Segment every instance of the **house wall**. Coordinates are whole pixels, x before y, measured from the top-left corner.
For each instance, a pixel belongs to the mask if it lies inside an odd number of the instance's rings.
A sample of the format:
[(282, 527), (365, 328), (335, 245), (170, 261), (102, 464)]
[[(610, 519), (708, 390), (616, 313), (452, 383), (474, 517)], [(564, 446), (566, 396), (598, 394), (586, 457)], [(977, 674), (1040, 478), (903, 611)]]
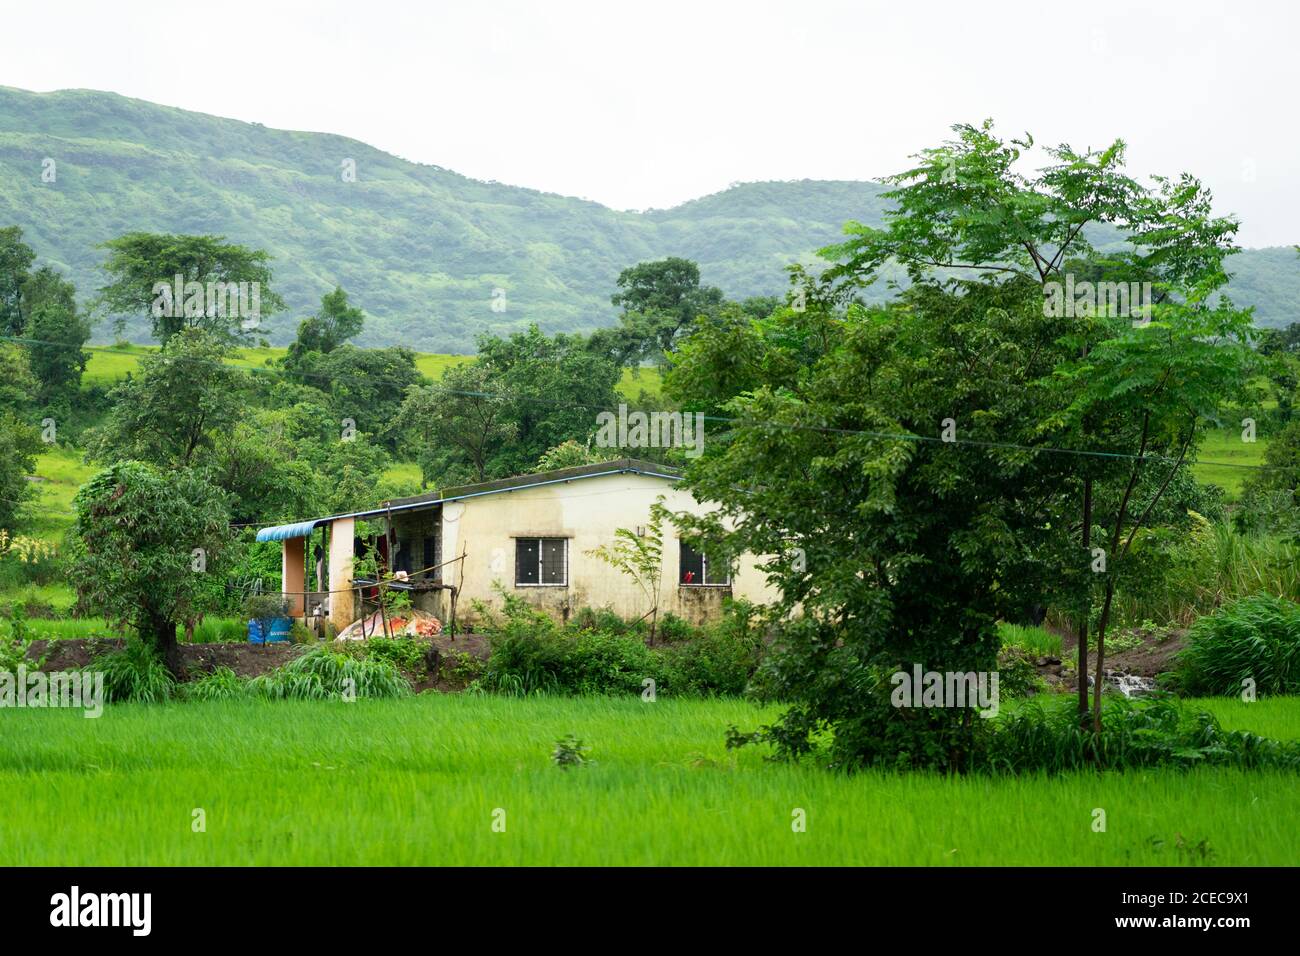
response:
[(331, 523), (330, 528), (328, 557), (330, 623), (339, 631), (356, 619), (354, 594), (351, 590), (353, 575), (355, 521), (351, 518), (340, 518)]
[[(446, 561), (465, 553), (465, 560), (446, 566), (443, 580), (459, 585), (458, 621), (473, 624), (475, 599), (496, 607), (501, 603), (493, 584), (562, 620), (585, 606), (607, 608), (628, 619), (638, 618), (649, 610), (651, 603), (633, 579), (586, 551), (614, 543), (614, 530), (649, 524), (651, 504), (661, 495), (669, 511), (703, 513), (707, 510), (672, 481), (627, 473), (501, 492), (443, 504), (441, 560)], [(665, 523), (659, 613), (670, 611), (696, 624), (717, 617), (724, 597), (732, 596), (760, 603), (775, 600), (778, 592), (769, 587), (750, 556), (741, 556), (728, 587), (679, 586), (679, 537), (676, 529)], [(521, 537), (562, 537), (568, 540), (568, 586), (516, 586), (515, 581), (515, 539)]]

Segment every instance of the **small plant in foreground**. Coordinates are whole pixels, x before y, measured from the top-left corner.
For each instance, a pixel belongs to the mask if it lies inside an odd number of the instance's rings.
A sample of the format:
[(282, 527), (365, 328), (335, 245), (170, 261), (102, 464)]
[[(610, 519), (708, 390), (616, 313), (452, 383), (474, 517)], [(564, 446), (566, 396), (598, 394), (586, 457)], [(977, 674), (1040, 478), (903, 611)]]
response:
[(590, 750), (580, 740), (571, 734), (557, 741), (552, 756), (553, 762), (562, 769), (586, 765), (590, 761), (584, 756)]

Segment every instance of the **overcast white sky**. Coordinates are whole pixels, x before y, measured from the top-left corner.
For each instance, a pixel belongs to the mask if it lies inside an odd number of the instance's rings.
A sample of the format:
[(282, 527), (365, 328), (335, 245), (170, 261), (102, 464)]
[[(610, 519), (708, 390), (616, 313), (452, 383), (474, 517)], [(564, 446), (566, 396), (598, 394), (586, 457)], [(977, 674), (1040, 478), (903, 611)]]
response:
[(1043, 2), (896, 0), (892, 2), (665, 0), (525, 3), (506, 0), (347, 0), (324, 2), (142, 0), (27, 2), (0, 0), (0, 84), (34, 90), (93, 88), (276, 127), (342, 133), (414, 161), (437, 164), (471, 176), (579, 196), (624, 209), (670, 206), (741, 181), (812, 178), (867, 179), (899, 170), (910, 153), (944, 138), (951, 123), (993, 117), (1005, 134), (1029, 129), (1040, 142), (1101, 146), (1117, 136), (1127, 139), (1132, 173), (1192, 171), (1213, 187), (1220, 210), (1242, 218), (1241, 242), (1251, 246), (1300, 243), (1300, 5), (1288, 0), (1211, 0)]

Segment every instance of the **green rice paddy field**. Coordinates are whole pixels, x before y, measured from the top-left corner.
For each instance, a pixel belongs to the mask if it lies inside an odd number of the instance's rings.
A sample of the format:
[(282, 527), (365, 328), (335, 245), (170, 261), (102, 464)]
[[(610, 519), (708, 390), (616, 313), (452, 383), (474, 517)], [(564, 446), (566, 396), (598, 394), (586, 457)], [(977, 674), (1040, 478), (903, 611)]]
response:
[[(0, 865), (460, 864), (465, 865), (695, 864), (1096, 865), (1287, 865), (1296, 863), (1300, 791), (1294, 774), (1216, 770), (1073, 774), (1061, 777), (951, 779), (921, 774), (837, 774), (817, 767), (773, 764), (752, 748), (727, 752), (722, 733), (730, 722), (746, 729), (771, 716), (742, 701), (511, 698), (428, 694), (402, 701), (189, 703), (111, 706), (96, 720), (74, 711), (0, 710)], [(1289, 738), (1300, 736), (1300, 698), (1254, 702), (1204, 701), (1228, 726)], [(594, 764), (563, 771), (549, 759), (556, 740), (572, 732), (588, 744)], [(1106, 833), (1092, 831), (1095, 807), (1106, 810)], [(805, 812), (806, 832), (792, 830), (796, 809)], [(204, 812), (205, 832), (194, 832), (195, 811)]]

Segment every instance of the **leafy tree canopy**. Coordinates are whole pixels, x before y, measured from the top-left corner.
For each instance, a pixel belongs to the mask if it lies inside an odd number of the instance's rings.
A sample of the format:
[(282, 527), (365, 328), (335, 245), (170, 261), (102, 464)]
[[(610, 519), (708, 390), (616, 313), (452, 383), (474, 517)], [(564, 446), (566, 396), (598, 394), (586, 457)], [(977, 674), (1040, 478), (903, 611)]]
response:
[(22, 229), (16, 225), (0, 229), (0, 335), (21, 336), (24, 324), (20, 306), (22, 286), (36, 257), (34, 251), (22, 239)]
[(590, 339), (590, 348), (610, 357), (618, 365), (638, 364), (647, 360), (661, 360), (693, 326), (698, 317), (716, 312), (723, 302), (723, 292), (713, 286), (701, 286), (699, 267), (694, 261), (671, 256), (663, 260), (642, 263), (623, 270), (617, 281), (619, 290), (611, 298), (612, 304), (621, 308), (618, 327), (594, 332)]
[(142, 639), (165, 658), (174, 673), (180, 669), (176, 651), (176, 626), (204, 611), (204, 600), (211, 592), (208, 576), (215, 573), (229, 540), (229, 515), (224, 494), (190, 470), (164, 472), (149, 463), (122, 460), (97, 474), (82, 487), (74, 502), (76, 515), (71, 537), (69, 576), (81, 605), (139, 633)]
[(244, 383), (243, 373), (223, 363), (227, 348), (202, 329), (188, 329), (178, 332), (162, 351), (141, 357), (139, 374), (122, 381), (109, 395), (115, 404), (104, 423), (87, 437), (88, 459), (106, 463), (133, 458), (168, 470), (197, 466), (204, 452), (212, 448), (217, 435), (230, 429), (247, 412), (241, 394)]
[[(246, 340), (261, 326), (261, 321), (285, 307), (282, 298), (271, 289), (270, 254), (225, 241), (222, 236), (161, 234), (133, 232), (101, 244), (109, 252), (102, 268), (111, 281), (100, 289), (100, 303), (110, 314), (149, 316), (154, 338), (164, 344), (185, 327), (205, 330), (217, 341), (231, 343)], [(196, 282), (200, 288), (197, 299), (183, 286)], [(183, 283), (179, 296), (174, 288), (177, 275)], [(246, 296), (241, 296), (240, 283), (246, 284)], [(231, 307), (232, 296), (238, 297), (239, 305)], [(243, 314), (256, 308), (257, 316)]]

